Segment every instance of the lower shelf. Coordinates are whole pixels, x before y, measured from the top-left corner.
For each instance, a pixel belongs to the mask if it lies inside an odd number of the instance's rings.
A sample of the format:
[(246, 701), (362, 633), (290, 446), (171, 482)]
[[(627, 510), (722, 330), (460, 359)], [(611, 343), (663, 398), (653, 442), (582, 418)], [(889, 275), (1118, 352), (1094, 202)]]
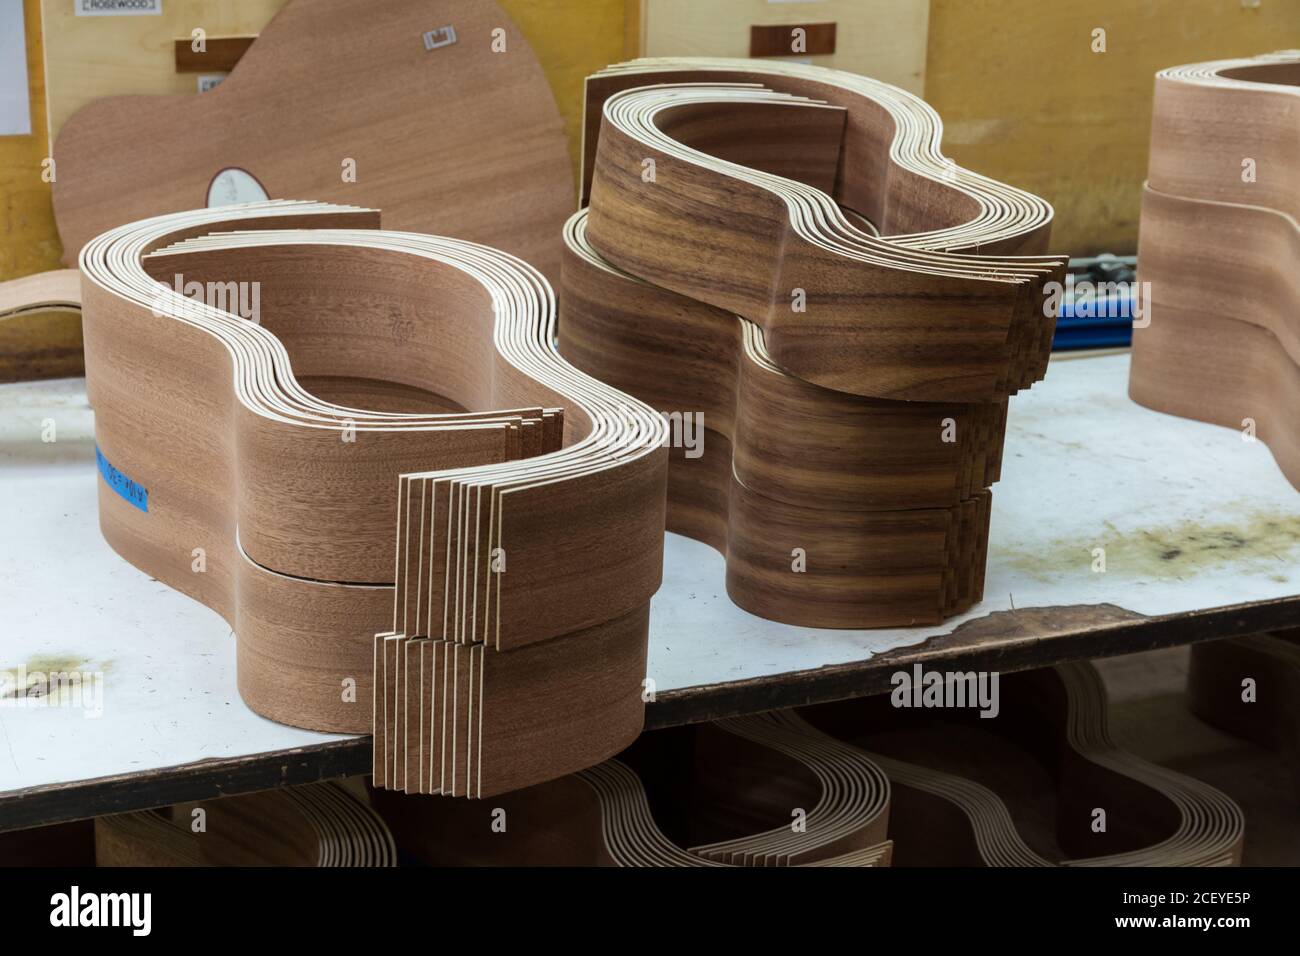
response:
[[(658, 727), (887, 691), (892, 673), (919, 663), (927, 668), (1007, 671), (1286, 627), (1300, 622), (1300, 501), (1262, 444), (1243, 442), (1239, 432), (1153, 413), (1126, 399), (1128, 356), (1054, 357), (1046, 380), (1011, 401), (1003, 479), (995, 487), (985, 602), (938, 627), (860, 631), (815, 630), (775, 624), (740, 611), (726, 597), (721, 556), (697, 542), (669, 535), (664, 584), (653, 603), (648, 673), (655, 690), (646, 725)], [(78, 672), (98, 680), (97, 713), (70, 706), (20, 706), (0, 687), (0, 830), (369, 771), (370, 739), (318, 734), (273, 724), (245, 708), (235, 691), (233, 641), (224, 620), (127, 565), (104, 544), (97, 527), (92, 415), (79, 379), (0, 386), (0, 492), (15, 520), (0, 543), (0, 596), (7, 610), (0, 642), (0, 684), (20, 671)], [(52, 420), (57, 441), (41, 441)]]

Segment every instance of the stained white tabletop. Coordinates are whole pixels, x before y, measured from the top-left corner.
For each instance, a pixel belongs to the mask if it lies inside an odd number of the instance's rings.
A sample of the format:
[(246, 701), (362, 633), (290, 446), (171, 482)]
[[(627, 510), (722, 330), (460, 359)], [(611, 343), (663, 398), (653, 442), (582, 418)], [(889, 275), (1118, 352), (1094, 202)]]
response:
[[(1291, 597), (1300, 592), (1300, 495), (1283, 477), (1263, 443), (1245, 441), (1238, 431), (1158, 414), (1131, 403), (1126, 394), (1128, 356), (1117, 354), (1086, 358), (1054, 357), (1046, 380), (1011, 401), (1002, 479), (995, 487), (985, 601), (940, 627), (863, 631), (810, 630), (768, 622), (735, 608), (725, 595), (723, 558), (703, 544), (668, 534), (664, 585), (653, 600), (648, 670), (658, 692), (772, 676), (868, 659), (885, 651), (910, 646), (997, 611), (1069, 605), (1113, 605), (1141, 615), (1185, 614), (1216, 607)], [(346, 738), (285, 727), (257, 716), (242, 704), (235, 687), (234, 637), (220, 616), (132, 568), (105, 545), (97, 527), (93, 421), (81, 379), (0, 385), (0, 797), (14, 790), (150, 771), (207, 760), (279, 751)], [(6, 696), (6, 675), (25, 669), (90, 674), (79, 699), (32, 706)], [(1105, 549), (1105, 572), (1097, 571), (1096, 548)]]

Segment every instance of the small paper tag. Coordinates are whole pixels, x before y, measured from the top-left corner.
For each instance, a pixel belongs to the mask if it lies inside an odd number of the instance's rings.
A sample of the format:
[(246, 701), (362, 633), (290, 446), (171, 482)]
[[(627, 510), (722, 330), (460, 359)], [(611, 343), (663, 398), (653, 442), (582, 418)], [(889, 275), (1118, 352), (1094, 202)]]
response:
[(139, 16), (162, 15), (162, 0), (75, 0), (75, 16)]
[(454, 26), (448, 25), (423, 33), (423, 42), (426, 49), (430, 51), (442, 47), (451, 45), (457, 42), (457, 38)]
[(208, 91), (219, 85), (229, 74), (227, 73), (218, 73), (216, 74), (206, 74), (197, 76), (197, 93), (203, 93)]

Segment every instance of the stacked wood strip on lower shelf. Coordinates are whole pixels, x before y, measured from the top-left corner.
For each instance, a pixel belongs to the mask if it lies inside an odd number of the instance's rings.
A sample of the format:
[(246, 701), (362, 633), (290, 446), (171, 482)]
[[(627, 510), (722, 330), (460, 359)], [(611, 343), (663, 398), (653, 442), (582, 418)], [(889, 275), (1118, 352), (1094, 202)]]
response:
[(1300, 398), (1300, 235), (1300, 178), (1292, 172), (1300, 138), (1294, 116), (1300, 105), (1300, 54), (1293, 51), (1247, 59), (1218, 61), (1171, 68), (1157, 74), (1149, 178), (1143, 197), (1138, 265), (1139, 288), (1148, 298), (1149, 323), (1135, 324), (1129, 394), (1137, 402), (1159, 411), (1235, 428), (1266, 443), (1288, 480), (1300, 489), (1300, 422), (1294, 413)]
[(1240, 864), (1244, 827), (1243, 813), (1234, 801), (1212, 786), (1144, 760), (1116, 746), (1109, 735), (1106, 690), (1092, 665), (1079, 663), (1000, 677), (996, 716), (985, 720), (978, 710), (918, 710), (894, 707), (886, 697), (801, 708), (800, 715), (823, 732), (861, 746), (882, 768), (892, 783), (891, 834), (895, 843), (895, 865), (1076, 866), (1219, 866)]
[(387, 826), (373, 809), (343, 786), (333, 782), (281, 789), (150, 811), (105, 816), (95, 819), (95, 853), (97, 866), (248, 866), (395, 867), (398, 852)]
[[(1078, 663), (1009, 675), (990, 685), (991, 675), (935, 675), (893, 695), (831, 703), (649, 732), (618, 756), (591, 768), (482, 801), (411, 795), (371, 787), (365, 801), (358, 778), (99, 818), (93, 827), (99, 865), (392, 865), (395, 860), (432, 865), (763, 866), (1225, 866), (1240, 863), (1244, 821), (1237, 803), (1213, 787), (1125, 752), (1110, 737), (1106, 688), (1093, 665)], [(1193, 706), (1205, 719), (1267, 744), (1294, 743), (1294, 722), (1283, 721), (1297, 672), (1297, 635), (1283, 633), (1200, 645), (1189, 683)], [(84, 829), (52, 835), (65, 859), (88, 855), (91, 834)], [(29, 859), (33, 841), (19, 832), (0, 839), (0, 860)], [(1242, 676), (1259, 675), (1258, 700), (1242, 698)]]
[[(447, 732), (448, 792), (486, 795), (549, 779), (605, 760), (640, 733), (649, 600), (661, 577), (667, 455), (664, 420), (649, 407), (571, 368), (554, 350), (554, 296), (542, 275), (511, 255), (460, 240), (378, 231), (374, 212), (313, 203), (261, 203), (166, 216), (113, 230), (88, 244), (82, 255), (88, 382), (101, 458), (100, 522), (108, 542), (132, 563), (223, 613), (237, 632), (240, 695), (266, 717), (315, 729), (380, 732), (381, 781), (387, 740), (435, 709)], [(380, 647), (419, 638), (430, 651), (426, 695), (390, 696)], [(258, 316), (184, 296), (190, 283), (199, 289), (256, 290)], [(446, 684), (433, 687), (435, 659)]]
[[(841, 151), (828, 192), (862, 226), (898, 245), (918, 250), (1036, 256), (1046, 251), (1053, 214), (1052, 207), (1040, 197), (965, 169), (942, 154), (942, 123), (937, 113), (917, 95), (865, 75), (789, 61), (761, 61), (739, 58), (657, 57), (614, 64), (587, 78), (585, 86), (582, 203), (589, 203), (604, 105), (610, 96), (628, 89), (659, 84), (702, 83), (748, 84), (827, 103), (845, 112)], [(1051, 339), (1050, 315), (1045, 329)]]
[(442, 865), (787, 866), (791, 865), (1132, 866), (1220, 866), (1240, 863), (1244, 825), (1240, 807), (1215, 788), (1117, 748), (1109, 735), (1106, 693), (1097, 671), (1089, 664), (1073, 664), (1003, 677), (991, 720), (973, 710), (900, 708), (887, 697), (847, 701), (646, 733), (616, 760), (487, 802), (408, 797), (378, 790), (371, 796), (402, 847), (422, 862)]

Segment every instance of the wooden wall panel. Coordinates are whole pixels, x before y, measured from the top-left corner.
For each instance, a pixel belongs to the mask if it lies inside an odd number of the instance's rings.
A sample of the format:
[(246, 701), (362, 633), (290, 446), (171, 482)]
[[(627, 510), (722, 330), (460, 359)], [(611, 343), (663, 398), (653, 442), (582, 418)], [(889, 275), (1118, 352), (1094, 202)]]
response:
[(47, 98), (47, 117), (52, 142), (70, 115), (93, 100), (110, 95), (197, 93), (196, 75), (176, 72), (174, 40), (189, 37), (194, 28), (203, 28), (208, 37), (256, 35), (287, 0), (166, 0), (158, 16), (76, 16), (72, 0), (42, 0), (41, 6)]

